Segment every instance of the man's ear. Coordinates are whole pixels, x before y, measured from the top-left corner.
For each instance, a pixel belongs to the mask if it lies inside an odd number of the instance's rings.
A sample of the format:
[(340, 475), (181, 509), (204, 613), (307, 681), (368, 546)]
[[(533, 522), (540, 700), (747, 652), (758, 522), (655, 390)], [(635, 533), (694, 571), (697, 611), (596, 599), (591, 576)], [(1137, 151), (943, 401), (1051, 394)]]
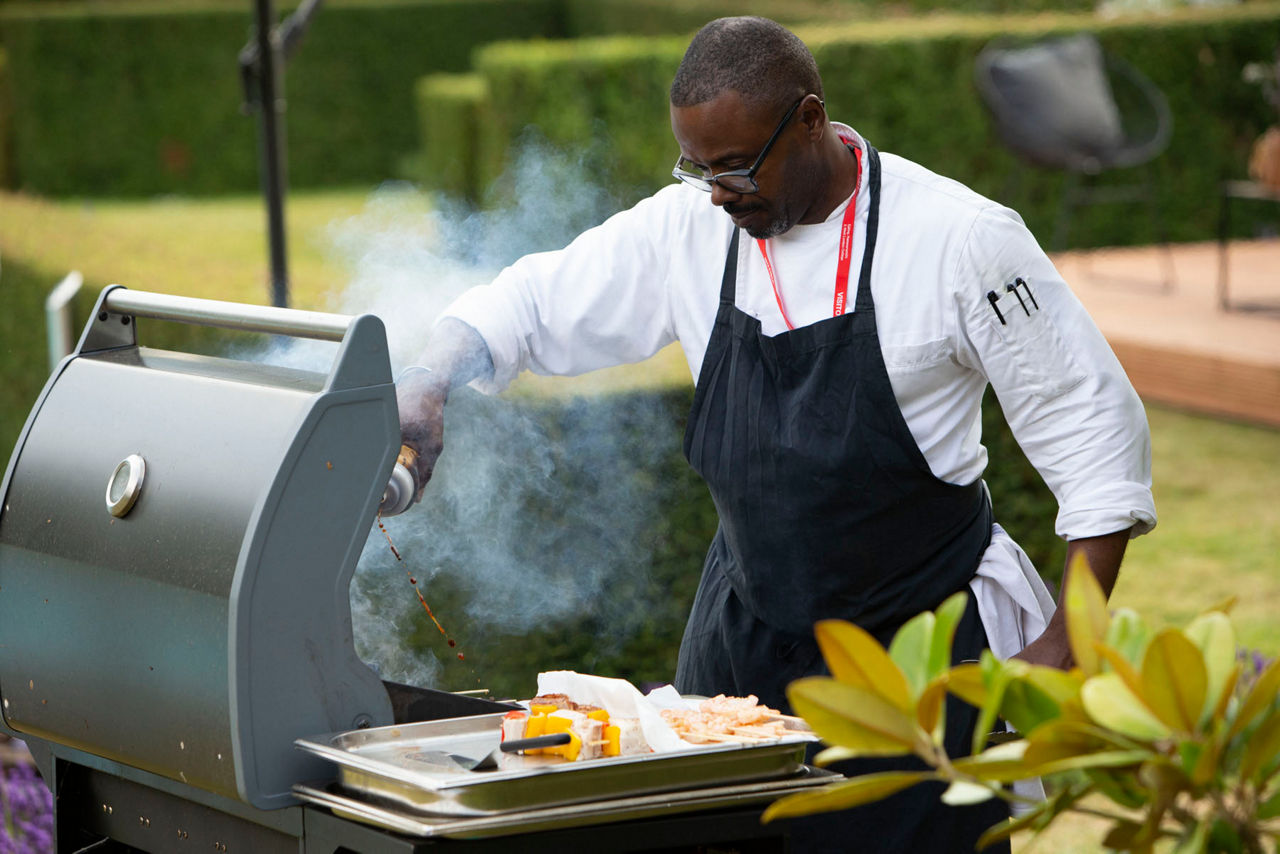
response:
[(815, 95), (811, 94), (806, 96), (804, 101), (798, 109), (801, 122), (806, 126), (809, 138), (813, 142), (821, 141), (828, 124), (828, 119), (823, 102)]

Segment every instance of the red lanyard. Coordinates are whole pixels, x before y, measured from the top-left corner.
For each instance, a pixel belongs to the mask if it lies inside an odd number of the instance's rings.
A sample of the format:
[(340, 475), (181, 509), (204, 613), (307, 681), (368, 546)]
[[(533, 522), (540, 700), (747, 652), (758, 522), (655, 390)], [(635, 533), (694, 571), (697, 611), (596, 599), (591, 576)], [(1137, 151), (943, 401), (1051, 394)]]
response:
[[(848, 284), (851, 261), (857, 198), (861, 176), (861, 150), (855, 147), (854, 152), (858, 167), (858, 180), (852, 197), (843, 216), (840, 238), (833, 304), (833, 316), (839, 316), (846, 313)], [(757, 239), (757, 244), (762, 255), (779, 309), (789, 331), (795, 328), (788, 315), (768, 252), (766, 239)]]

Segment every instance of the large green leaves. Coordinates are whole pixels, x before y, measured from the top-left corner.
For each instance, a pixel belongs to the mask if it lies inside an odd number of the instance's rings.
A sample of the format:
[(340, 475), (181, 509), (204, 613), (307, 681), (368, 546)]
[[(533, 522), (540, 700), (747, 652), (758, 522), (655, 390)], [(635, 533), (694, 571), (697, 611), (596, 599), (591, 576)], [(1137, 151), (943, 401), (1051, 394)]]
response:
[(762, 817), (763, 822), (855, 807), (885, 798), (920, 782), (938, 778), (933, 772), (911, 772), (899, 771), (864, 775), (812, 791), (790, 795), (775, 802), (766, 809)]
[(826, 677), (810, 677), (790, 683), (786, 693), (794, 710), (808, 722), (815, 732), (827, 743), (848, 749), (853, 755), (897, 755), (913, 753), (921, 743), (922, 735), (915, 723), (914, 717), (873, 691)]
[(1164, 629), (1156, 635), (1147, 648), (1142, 667), (1142, 697), (1151, 712), (1169, 727), (1183, 733), (1191, 733), (1197, 729), (1207, 694), (1208, 682), (1204, 660), (1199, 650), (1178, 629)]
[(911, 619), (900, 628), (890, 643), (888, 654), (905, 676), (913, 701), (921, 696), (929, 684), (947, 671), (950, 665), (951, 651), (955, 630), (966, 606), (968, 594), (961, 592), (949, 597), (935, 612), (924, 612)]
[(1096, 643), (1104, 641), (1107, 635), (1110, 621), (1106, 598), (1084, 555), (1077, 552), (1069, 565), (1065, 588), (1065, 602), (1069, 644), (1076, 663), (1087, 677), (1101, 672), (1100, 659), (1095, 647)]
[(878, 694), (903, 711), (911, 711), (912, 700), (906, 679), (902, 672), (874, 637), (857, 625), (841, 620), (824, 620), (815, 625), (815, 635), (820, 649), (833, 677), (838, 681)]
[(1152, 713), (1124, 683), (1118, 674), (1106, 673), (1087, 680), (1081, 690), (1081, 701), (1088, 715), (1100, 725), (1113, 730), (1123, 735), (1142, 740), (1154, 740), (1168, 737), (1171, 733), (1170, 728)]
[(1215, 710), (1225, 702), (1234, 687), (1239, 671), (1236, 661), (1236, 640), (1234, 631), (1226, 614), (1220, 611), (1210, 611), (1196, 618), (1185, 629), (1186, 638), (1200, 651), (1206, 671), (1207, 683), (1206, 705), (1201, 711), (1201, 723), (1207, 723), (1207, 719), (1215, 714)]

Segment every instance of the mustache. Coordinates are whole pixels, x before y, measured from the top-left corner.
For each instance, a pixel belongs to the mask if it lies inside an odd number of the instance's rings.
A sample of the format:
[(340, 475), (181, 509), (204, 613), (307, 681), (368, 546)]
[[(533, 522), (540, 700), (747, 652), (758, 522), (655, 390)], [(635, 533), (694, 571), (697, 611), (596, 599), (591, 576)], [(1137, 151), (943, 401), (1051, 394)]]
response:
[(763, 207), (758, 204), (727, 204), (723, 206), (723, 210), (731, 216), (739, 216), (759, 210)]

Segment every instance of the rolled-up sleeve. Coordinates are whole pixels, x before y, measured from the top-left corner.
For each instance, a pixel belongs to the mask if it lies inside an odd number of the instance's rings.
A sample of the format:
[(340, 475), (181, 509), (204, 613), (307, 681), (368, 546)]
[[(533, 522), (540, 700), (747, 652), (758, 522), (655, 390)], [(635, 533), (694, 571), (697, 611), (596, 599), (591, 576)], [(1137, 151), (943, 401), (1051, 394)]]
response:
[[(1144, 408), (1107, 341), (1017, 215), (1006, 208), (992, 207), (977, 213), (957, 269), (956, 314), (961, 329), (960, 358), (985, 375), (996, 393), (1014, 436), (1059, 502), (1056, 533), (1067, 539), (1097, 536), (1131, 528), (1134, 537), (1153, 529), (1157, 519), (1151, 489), (1150, 436)], [(1016, 296), (1005, 289), (1019, 277), (1027, 283)], [(1002, 321), (987, 295), (995, 292)]]
[(501, 391), (523, 370), (550, 375), (574, 375), (605, 367), (643, 360), (674, 340), (668, 293), (669, 255), (660, 249), (670, 225), (671, 200), (661, 193), (587, 231), (562, 250), (527, 255), (502, 271), (492, 283), (467, 290), (442, 315), (463, 321), (475, 329), (487, 343), (495, 366), (493, 381), (476, 384), (484, 391)]

